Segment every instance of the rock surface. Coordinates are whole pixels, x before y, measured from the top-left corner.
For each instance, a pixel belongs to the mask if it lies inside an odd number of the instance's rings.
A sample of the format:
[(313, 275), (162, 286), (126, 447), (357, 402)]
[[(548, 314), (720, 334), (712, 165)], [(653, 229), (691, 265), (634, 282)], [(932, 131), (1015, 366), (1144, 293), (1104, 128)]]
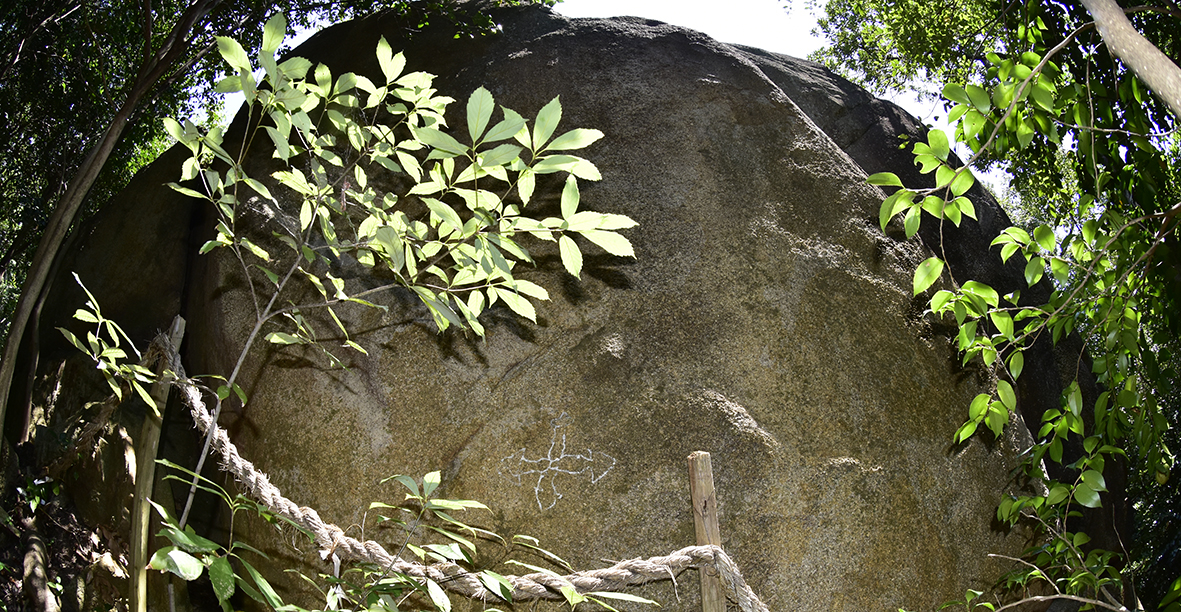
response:
[[(552, 301), (539, 305), (537, 326), (501, 310), (489, 313), (487, 341), (436, 333), (422, 309), (396, 295), (385, 298), (391, 315), (349, 309), (342, 313), (370, 354), (354, 357), (350, 371), (330, 370), (312, 355), (288, 349), (257, 352), (246, 364), (249, 406), (222, 416), (241, 448), (290, 498), (343, 527), (362, 524), (369, 501), (400, 502), (398, 485), (378, 485), (385, 476), (443, 470), (442, 495), (484, 501), (494, 513), (464, 517), (504, 535), (527, 533), (580, 569), (600, 566), (602, 560), (658, 555), (695, 543), (685, 458), (696, 449), (712, 453), (725, 547), (771, 610), (924, 610), (994, 582), (1004, 569), (985, 553), (1017, 554), (1022, 538), (993, 530), (991, 520), (1019, 442), (949, 444), (971, 398), (991, 385), (982, 373), (961, 369), (947, 342), (922, 315), (925, 302), (911, 297), (911, 271), (927, 255), (920, 243), (884, 234), (876, 226), (882, 192), (864, 183), (867, 171), (912, 172), (895, 138), (920, 129), (913, 119), (809, 62), (719, 43), (699, 33), (642, 19), (570, 20), (533, 7), (503, 12), (503, 34), (461, 42), (429, 29), (406, 41), (396, 18), (377, 16), (329, 28), (296, 52), (340, 72), (377, 73), (373, 50), (380, 35), (402, 43), (412, 69), (436, 73), (439, 90), (460, 100), (482, 84), (503, 104), (529, 116), (560, 94), (564, 128), (593, 127), (607, 136), (586, 152), (605, 179), (581, 185), (583, 202), (594, 210), (630, 215), (640, 226), (627, 232), (638, 257), (589, 256), (581, 282), (565, 274), (556, 255), (545, 251), (530, 279), (550, 289)], [(232, 261), (195, 255), (209, 218), (160, 184), (180, 174), (175, 153), (145, 171), (97, 225), (74, 266), (111, 316), (141, 339), (166, 326), (179, 304), (190, 325), (184, 353), (190, 373), (229, 373), (253, 318), (248, 296), (235, 284)], [(277, 564), (291, 561), (310, 574), (326, 570), (310, 547), (291, 552), (290, 539), (248, 523), (241, 535), (275, 552), (274, 580), (292, 590)], [(684, 577), (640, 591), (672, 610), (699, 609), (696, 579)], [(80, 303), (80, 292), (62, 280), (45, 318), (60, 326)], [(984, 237), (994, 232), (1004, 212), (979, 198)], [(124, 225), (141, 220), (157, 225), (126, 244)]]

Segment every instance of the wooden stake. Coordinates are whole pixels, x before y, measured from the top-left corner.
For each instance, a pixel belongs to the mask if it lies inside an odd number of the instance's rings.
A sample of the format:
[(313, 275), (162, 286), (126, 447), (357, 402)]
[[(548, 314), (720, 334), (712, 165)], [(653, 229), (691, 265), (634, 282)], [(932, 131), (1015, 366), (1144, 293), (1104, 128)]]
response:
[[(711, 458), (709, 452), (697, 451), (688, 456), (691, 494), (697, 545), (721, 545), (716, 496), (713, 482)], [(714, 568), (704, 568), (700, 571), (702, 595), (702, 612), (725, 612), (726, 600), (721, 581)]]
[[(169, 380), (164, 380), (163, 373), (166, 364), (163, 360), (156, 370), (157, 381), (149, 393), (159, 408), (159, 416), (149, 409), (145, 416), (137, 456), (135, 491), (132, 510), (131, 582), (129, 590), (129, 611), (134, 612), (144, 612), (147, 608), (148, 555), (150, 516), (150, 506), (147, 501), (153, 489), (157, 454), (161, 432), (163, 412), (171, 386)], [(182, 341), (185, 328), (185, 320), (177, 314), (172, 323), (169, 334), (172, 351), (177, 351)]]

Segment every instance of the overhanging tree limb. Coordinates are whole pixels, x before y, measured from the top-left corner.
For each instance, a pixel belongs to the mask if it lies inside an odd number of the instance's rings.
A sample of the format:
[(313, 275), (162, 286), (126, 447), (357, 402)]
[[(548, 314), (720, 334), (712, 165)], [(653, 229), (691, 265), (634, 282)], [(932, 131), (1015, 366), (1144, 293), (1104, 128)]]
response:
[(1168, 107), (1176, 117), (1181, 117), (1181, 69), (1133, 27), (1122, 8), (1113, 0), (1082, 0), (1083, 5), (1095, 20), (1098, 31), (1112, 53), (1130, 67), (1133, 71)]

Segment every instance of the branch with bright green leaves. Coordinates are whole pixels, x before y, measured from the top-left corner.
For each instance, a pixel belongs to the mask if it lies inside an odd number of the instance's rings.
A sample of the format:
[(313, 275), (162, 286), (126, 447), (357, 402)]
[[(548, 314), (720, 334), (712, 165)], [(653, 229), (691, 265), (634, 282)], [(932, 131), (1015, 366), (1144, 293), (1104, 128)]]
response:
[[(955, 140), (934, 129), (911, 149), (923, 174), (934, 174), (934, 188), (907, 188), (893, 172), (869, 176), (870, 184), (897, 188), (882, 204), (879, 218), (883, 230), (899, 216), (908, 239), (917, 233), (923, 214), (959, 227), (963, 217), (975, 217), (974, 207), (964, 195), (974, 182), (968, 166), (984, 159), (1003, 159), (1008, 152), (1040, 145), (1076, 154), (1087, 174), (1084, 192), (1073, 195), (1078, 214), (1065, 223), (1007, 228), (990, 243), (1003, 263), (1022, 257), (1024, 286), (1004, 293), (975, 279), (951, 279), (951, 285), (930, 294), (929, 310), (935, 317), (953, 319), (958, 329), (954, 342), (965, 364), (977, 359), (996, 376), (994, 391), (977, 395), (968, 408), (968, 418), (953, 437), (962, 444), (983, 428), (999, 438), (1017, 410), (1016, 382), (1024, 371), (1026, 351), (1042, 338), (1055, 344), (1076, 331), (1082, 337), (1092, 358), (1092, 370), (1102, 389), (1092, 410), (1085, 406), (1077, 379), (1065, 387), (1060, 408), (1044, 411), (1041, 424), (1031, 424), (1037, 440), (1024, 456), (1025, 474), (1047, 486), (1044, 495), (1009, 496), (997, 516), (1008, 523), (1030, 516), (1047, 526), (1054, 555), (1034, 557), (1038, 571), (1076, 572), (1085, 567), (1094, 580), (1066, 584), (1065, 593), (1094, 593), (1112, 576), (1115, 553), (1094, 552), (1065, 559), (1062, 555), (1077, 550), (1086, 534), (1069, 534), (1062, 525), (1080, 507), (1097, 508), (1107, 487), (1103, 472), (1134, 447), (1163, 484), (1175, 459), (1160, 437), (1168, 426), (1162, 414), (1155, 384), (1163, 371), (1146, 327), (1146, 315), (1168, 306), (1151, 268), (1157, 250), (1176, 229), (1176, 205), (1160, 213), (1125, 216), (1117, 204), (1124, 198), (1122, 168), (1112, 168), (1099, 153), (1104, 133), (1095, 128), (1100, 119), (1111, 120), (1110, 102), (1077, 75), (1064, 74), (1051, 59), (1073, 39), (1076, 31), (1051, 51), (1038, 48), (1008, 58), (990, 52), (987, 85), (949, 83), (944, 89)], [(912, 287), (916, 296), (933, 289), (947, 270), (940, 240), (935, 254), (916, 267)], [(1153, 147), (1148, 124), (1129, 124), (1137, 147)], [(973, 154), (963, 167), (951, 166), (952, 141), (966, 146)], [(1046, 475), (1044, 459), (1062, 465), (1069, 481), (1058, 482)], [(1031, 288), (1048, 282), (1051, 296), (1042, 303), (1033, 302)], [(1065, 451), (1071, 437), (1081, 441), (1081, 456), (1068, 457)], [(1128, 95), (1147, 95), (1131, 76)], [(1030, 33), (1032, 44), (1041, 39)]]
[[(235, 73), (218, 83), (218, 91), (241, 91), (260, 115), (254, 132), (265, 132), (275, 146), (274, 157), (289, 165), (269, 177), (299, 201), (298, 225), (285, 225), (280, 239), (293, 252), (285, 271), (277, 267), (281, 258), (260, 246), (236, 226), (242, 205), (252, 196), (279, 203), (265, 182), (249, 177), (241, 164), (245, 151), (235, 157), (224, 150), (220, 132), (199, 133), (191, 123), (167, 122), (169, 131), (194, 154), (183, 166), (182, 181), (199, 180), (199, 189), (172, 184), (180, 193), (214, 202), (219, 212), (216, 237), (201, 252), (227, 246), (243, 264), (263, 273), (272, 290), (280, 290), (294, 273), (314, 285), (328, 307), (348, 300), (373, 305), (361, 298), (395, 286), (409, 287), (427, 305), (440, 331), (453, 325), (484, 334), (478, 315), (499, 300), (525, 318), (536, 319), (532, 301), (549, 299), (545, 289), (514, 274), (517, 263), (534, 263), (528, 249), (518, 241), (526, 236), (557, 242), (565, 270), (579, 277), (583, 255), (573, 236), (580, 236), (614, 256), (635, 256), (630, 242), (616, 231), (636, 225), (626, 216), (582, 210), (577, 179), (599, 180), (599, 172), (589, 160), (567, 153), (589, 146), (603, 136), (597, 129), (574, 129), (554, 137), (563, 109), (556, 98), (540, 110), (533, 125), (513, 110), (500, 106), (501, 120), (492, 122), (497, 105), (486, 88), (471, 93), (466, 109), (468, 145), (447, 134), (444, 114), (452, 99), (436, 94), (431, 75), (421, 72), (404, 73), (405, 59), (381, 39), (377, 53), (384, 84), (348, 72), (334, 79), (327, 68), (296, 57), (277, 65), (270, 57), (279, 35), (266, 38), (260, 59), (268, 89), (254, 83), (253, 65), (232, 39), (218, 39), (222, 54)], [(347, 253), (365, 267), (390, 271), (397, 280), (388, 286), (350, 296), (341, 279), (315, 267)], [(563, 172), (568, 174), (561, 196), (561, 217), (533, 218), (527, 212), (539, 176)], [(412, 184), (404, 193), (378, 192), (369, 176), (382, 171), (409, 178)], [(293, 331), (269, 334), (271, 342), (315, 344), (306, 326), (296, 319)], [(296, 306), (260, 310), (264, 318), (296, 313)], [(210, 169), (215, 160), (230, 168), (225, 173)], [(281, 21), (267, 24), (278, 33)]]

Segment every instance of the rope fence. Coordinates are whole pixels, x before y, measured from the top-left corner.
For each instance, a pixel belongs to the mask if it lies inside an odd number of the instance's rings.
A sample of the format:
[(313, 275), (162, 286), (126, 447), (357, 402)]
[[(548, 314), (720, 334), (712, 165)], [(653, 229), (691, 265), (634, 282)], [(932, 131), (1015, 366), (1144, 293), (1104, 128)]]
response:
[[(369, 563), (418, 579), (430, 579), (449, 591), (467, 598), (490, 602), (502, 601), (502, 597), (485, 586), (476, 575), (456, 563), (444, 562), (428, 565), (406, 560), (391, 554), (378, 542), (352, 538), (336, 525), (324, 522), (314, 509), (298, 505), (285, 497), (269, 480), (268, 476), (242, 457), (224, 429), (215, 423), (203, 400), (199, 387), (185, 376), (177, 352), (170, 351), (168, 358), (177, 377), (174, 383), (200, 431), (207, 436), (212, 429), (212, 446), (220, 458), (222, 469), (230, 473), (247, 494), (276, 514), (289, 520), (310, 532), (325, 558), (334, 555), (342, 560)], [(728, 597), (744, 612), (768, 612), (767, 607), (746, 583), (736, 564), (718, 545), (688, 546), (664, 556), (626, 560), (607, 568), (577, 572), (563, 576), (539, 572), (518, 576), (504, 576), (512, 586), (511, 601), (563, 600), (562, 587), (572, 587), (578, 592), (615, 591), (656, 581), (671, 579), (687, 568), (715, 569), (729, 592)]]

